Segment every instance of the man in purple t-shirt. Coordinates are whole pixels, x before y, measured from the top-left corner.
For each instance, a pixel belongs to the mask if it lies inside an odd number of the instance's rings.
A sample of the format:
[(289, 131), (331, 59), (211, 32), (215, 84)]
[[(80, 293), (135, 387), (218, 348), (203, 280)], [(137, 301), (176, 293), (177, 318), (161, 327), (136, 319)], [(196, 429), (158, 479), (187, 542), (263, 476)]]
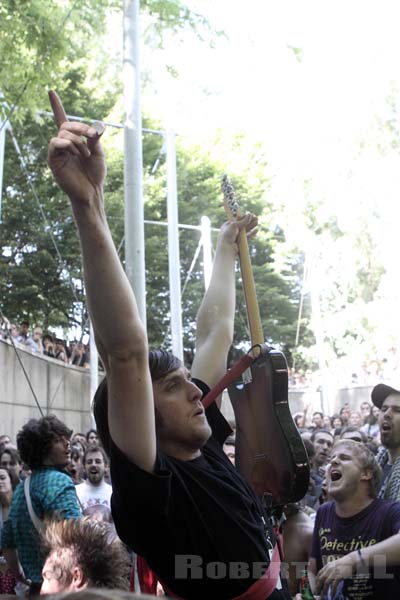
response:
[(376, 498), (381, 472), (373, 454), (364, 444), (350, 440), (341, 440), (334, 445), (327, 471), (328, 494), (334, 500), (321, 506), (316, 517), (309, 569), (314, 591), (321, 594), (321, 598), (340, 600), (360, 600), (378, 598), (398, 598), (400, 594), (400, 503)]

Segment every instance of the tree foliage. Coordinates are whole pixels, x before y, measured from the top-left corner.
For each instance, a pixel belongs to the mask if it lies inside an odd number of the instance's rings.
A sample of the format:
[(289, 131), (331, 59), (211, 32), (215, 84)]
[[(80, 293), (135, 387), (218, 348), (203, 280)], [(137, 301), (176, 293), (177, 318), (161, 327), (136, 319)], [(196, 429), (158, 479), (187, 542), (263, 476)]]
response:
[[(7, 0), (0, 9), (0, 55), (6, 57), (0, 67), (1, 85), (7, 104), (6, 113), (15, 105), (19, 109), (11, 116), (12, 132), (7, 134), (2, 219), (0, 226), (0, 301), (3, 312), (13, 322), (25, 318), (46, 328), (63, 327), (66, 332), (73, 324), (84, 326), (86, 313), (79, 243), (68, 201), (54, 183), (46, 165), (47, 142), (54, 132), (52, 119), (32, 113), (33, 109), (47, 106), (46, 90), (52, 86), (58, 89), (68, 113), (82, 117), (114, 114), (118, 109), (119, 73), (98, 44), (109, 10), (114, 9), (116, 3), (100, 0), (95, 5), (87, 0), (80, 0), (67, 4), (57, 0), (15, 3)], [(245, 209), (260, 215), (260, 233), (250, 246), (263, 323), (267, 341), (282, 348), (290, 356), (294, 344), (299, 296), (301, 255), (291, 256), (283, 270), (278, 272), (276, 260), (284, 234), (277, 226), (275, 210), (268, 197), (268, 169), (265, 157), (260, 157), (260, 148), (254, 148), (252, 156), (242, 149), (243, 140), (238, 136), (228, 150), (219, 139), (220, 154), (179, 142), (177, 150), (179, 221), (197, 227), (203, 214), (209, 216), (213, 227), (219, 227), (225, 219), (220, 185), (223, 172), (232, 170), (238, 195)], [(148, 329), (151, 345), (170, 347), (167, 227), (161, 225), (145, 224)], [(189, 362), (194, 349), (195, 317), (204, 291), (202, 254), (191, 269), (201, 233), (183, 228), (180, 232), (181, 276), (182, 288), (187, 280), (182, 299), (182, 314), (185, 350)], [(149, 134), (143, 140), (144, 166), (145, 220), (167, 222), (165, 157), (161, 154), (162, 138)], [(104, 138), (108, 165), (105, 202), (113, 237), (123, 261), (123, 164), (121, 132), (110, 131)], [(191, 28), (201, 35), (209, 30), (208, 23), (201, 16), (191, 12), (179, 1), (146, 0), (141, 6), (149, 16), (148, 34), (153, 44), (161, 44), (163, 28)], [(237, 348), (250, 343), (238, 273), (238, 308), (235, 344)], [(237, 168), (233, 157), (242, 151), (241, 168)], [(144, 118), (144, 125), (159, 130), (159, 125)], [(13, 141), (18, 140), (24, 166)], [(87, 58), (95, 46), (97, 51), (93, 59)], [(12, 18), (14, 31), (6, 32)], [(213, 232), (214, 248), (217, 233)], [(152, 169), (158, 160), (158, 170)]]

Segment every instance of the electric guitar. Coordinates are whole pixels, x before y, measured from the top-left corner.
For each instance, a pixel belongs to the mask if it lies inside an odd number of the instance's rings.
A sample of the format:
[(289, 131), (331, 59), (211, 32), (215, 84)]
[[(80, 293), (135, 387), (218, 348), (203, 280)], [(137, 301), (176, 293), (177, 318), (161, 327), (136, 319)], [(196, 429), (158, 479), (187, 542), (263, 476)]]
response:
[[(304, 444), (290, 413), (288, 398), (288, 368), (284, 354), (266, 345), (261, 322), (249, 252), (246, 232), (243, 228), (238, 235), (239, 257), (251, 340), (253, 361), (241, 378), (229, 386), (228, 390), (236, 420), (236, 466), (258, 495), (264, 498), (269, 506), (276, 507), (300, 500), (306, 493), (309, 483), (309, 463)], [(222, 183), (224, 198), (224, 206), (229, 220), (237, 220), (243, 216), (237, 203), (233, 187), (225, 174)]]

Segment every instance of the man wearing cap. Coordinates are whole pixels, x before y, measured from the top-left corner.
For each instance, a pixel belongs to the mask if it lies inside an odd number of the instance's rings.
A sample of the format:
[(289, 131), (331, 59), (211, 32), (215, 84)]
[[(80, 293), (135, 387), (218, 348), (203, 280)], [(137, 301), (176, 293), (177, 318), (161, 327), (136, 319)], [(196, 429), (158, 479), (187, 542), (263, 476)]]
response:
[(388, 500), (400, 500), (400, 391), (397, 390), (385, 384), (377, 384), (372, 391), (371, 396), (373, 403), (381, 410), (378, 419), (380, 429), (381, 441), (383, 448), (379, 453), (377, 457), (379, 463), (383, 471), (383, 478), (378, 497)]

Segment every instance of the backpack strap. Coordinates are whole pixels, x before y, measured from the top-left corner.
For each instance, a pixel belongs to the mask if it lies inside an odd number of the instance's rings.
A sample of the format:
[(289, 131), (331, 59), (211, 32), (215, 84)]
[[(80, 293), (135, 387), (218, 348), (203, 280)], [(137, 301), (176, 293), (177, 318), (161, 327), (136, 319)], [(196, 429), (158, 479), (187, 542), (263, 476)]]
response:
[(29, 475), (25, 478), (24, 485), (24, 492), (28, 510), (31, 520), (36, 530), (40, 533), (44, 533), (45, 527), (43, 521), (39, 519), (34, 511), (32, 504), (30, 493), (30, 481), (31, 475)]

